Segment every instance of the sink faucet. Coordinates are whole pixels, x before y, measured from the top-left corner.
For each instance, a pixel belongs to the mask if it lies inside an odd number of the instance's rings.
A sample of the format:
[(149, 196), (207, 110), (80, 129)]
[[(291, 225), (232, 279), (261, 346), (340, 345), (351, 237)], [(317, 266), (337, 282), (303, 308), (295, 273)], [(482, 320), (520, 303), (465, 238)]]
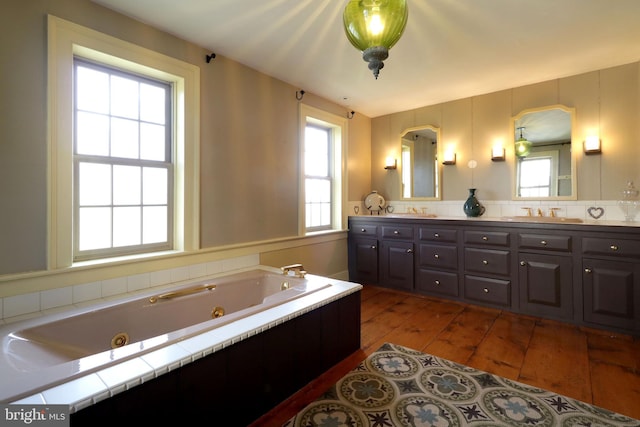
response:
[(556, 217), (557, 215), (556, 216), (556, 211), (560, 209), (561, 208), (550, 208), (549, 211), (549, 216), (552, 217)]
[(287, 276), (292, 275), (296, 277), (304, 278), (307, 272), (304, 269), (303, 265), (301, 264), (292, 264), (285, 266), (281, 267), (281, 271), (282, 270), (284, 275)]
[(544, 216), (542, 211), (539, 207), (537, 210), (537, 215), (538, 217), (542, 217)]
[(531, 209), (530, 207), (523, 207), (522, 209), (526, 211), (527, 215), (525, 216), (532, 216)]

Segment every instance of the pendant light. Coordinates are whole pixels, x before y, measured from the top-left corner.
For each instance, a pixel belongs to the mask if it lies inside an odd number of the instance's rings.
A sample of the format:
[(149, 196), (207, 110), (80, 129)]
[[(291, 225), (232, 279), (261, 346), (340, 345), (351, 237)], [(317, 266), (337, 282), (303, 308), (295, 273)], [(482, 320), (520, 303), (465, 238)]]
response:
[(522, 134), (523, 127), (519, 127), (518, 130), (520, 130), (520, 137), (516, 140), (515, 145), (515, 152), (517, 157), (525, 157), (529, 155), (531, 149), (532, 143), (524, 138)]
[(408, 14), (406, 0), (349, 0), (344, 10), (343, 19), (344, 27), (347, 37), (353, 46), (362, 51), (363, 59), (368, 63), (368, 67), (377, 79), (380, 71), (384, 66), (383, 61), (388, 58), (390, 48), (395, 45), (403, 33), (407, 22)]

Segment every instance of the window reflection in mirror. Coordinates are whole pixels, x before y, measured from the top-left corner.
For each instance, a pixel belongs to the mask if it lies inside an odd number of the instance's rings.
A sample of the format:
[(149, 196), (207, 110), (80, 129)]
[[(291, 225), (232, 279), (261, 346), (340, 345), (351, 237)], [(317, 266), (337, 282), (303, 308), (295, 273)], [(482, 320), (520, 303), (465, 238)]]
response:
[(572, 135), (574, 116), (574, 109), (558, 105), (536, 109), (525, 110), (512, 119), (513, 127), (514, 143), (522, 137), (532, 143), (530, 150), (525, 156), (515, 156), (514, 185), (514, 199), (521, 199), (544, 200), (550, 199), (563, 200), (575, 200), (577, 196), (575, 172), (575, 152)]
[(439, 200), (441, 180), (440, 171), (438, 164), (438, 151), (439, 129), (431, 126), (422, 126), (405, 130), (401, 136), (401, 193), (402, 199), (417, 200)]

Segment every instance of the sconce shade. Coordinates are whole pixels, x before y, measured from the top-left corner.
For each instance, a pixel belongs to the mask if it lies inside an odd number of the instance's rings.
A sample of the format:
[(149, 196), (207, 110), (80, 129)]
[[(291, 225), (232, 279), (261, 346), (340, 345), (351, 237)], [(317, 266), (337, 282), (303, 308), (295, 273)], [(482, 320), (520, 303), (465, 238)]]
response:
[(397, 161), (395, 158), (391, 157), (387, 157), (385, 161), (385, 167), (383, 167), (387, 170), (397, 169)]
[(408, 12), (406, 0), (350, 0), (345, 7), (343, 15), (343, 22), (346, 35), (351, 44), (362, 52), (363, 58), (368, 63), (368, 67), (377, 79), (380, 71), (384, 66), (383, 61), (388, 58), (389, 51), (397, 42), (403, 34), (408, 18)]
[(492, 148), (491, 155), (491, 160), (494, 161), (505, 161), (505, 149), (502, 147), (497, 146)]
[(515, 145), (515, 150), (516, 156), (521, 157), (525, 157), (529, 155), (531, 149), (532, 143), (524, 138), (522, 134), (523, 127), (520, 127), (520, 137), (516, 140)]
[(446, 165), (455, 165), (456, 163), (456, 153), (451, 151), (446, 151), (443, 156), (443, 164)]
[(584, 150), (585, 154), (596, 154), (601, 152), (601, 142), (598, 136), (597, 135), (593, 135), (587, 137), (584, 142)]

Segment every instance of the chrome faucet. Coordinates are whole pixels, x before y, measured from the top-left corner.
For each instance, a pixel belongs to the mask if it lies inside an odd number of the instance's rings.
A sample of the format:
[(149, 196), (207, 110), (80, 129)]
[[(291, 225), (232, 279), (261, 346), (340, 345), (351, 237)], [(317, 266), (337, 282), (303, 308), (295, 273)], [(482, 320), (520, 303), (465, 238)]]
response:
[(289, 276), (292, 275), (296, 277), (304, 278), (307, 272), (304, 269), (303, 265), (301, 264), (291, 264), (280, 268), (285, 276)]

